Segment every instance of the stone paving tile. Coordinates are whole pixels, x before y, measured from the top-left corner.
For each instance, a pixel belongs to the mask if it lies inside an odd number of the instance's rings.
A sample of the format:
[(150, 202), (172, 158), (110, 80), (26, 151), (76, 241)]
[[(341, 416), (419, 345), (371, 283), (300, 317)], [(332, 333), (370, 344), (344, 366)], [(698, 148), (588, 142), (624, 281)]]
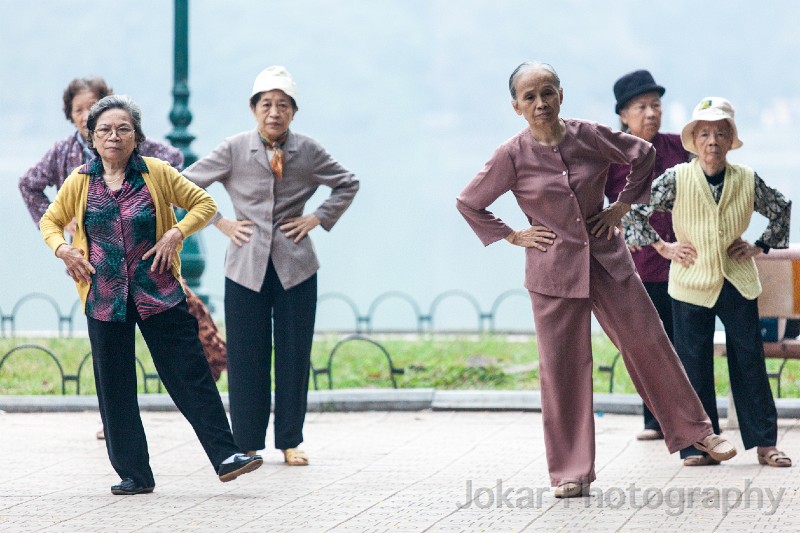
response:
[(17, 532), (23, 533), (25, 532), (44, 531), (49, 530), (53, 527), (58, 525), (60, 519), (51, 515), (38, 515), (16, 516), (10, 516), (0, 513), (0, 531)]
[[(740, 448), (740, 455), (721, 466), (686, 469), (676, 455), (668, 456), (663, 442), (638, 442), (633, 437), (641, 423), (640, 416), (597, 416), (597, 477), (591, 497), (566, 501), (554, 498), (547, 473), (540, 414), (527, 412), (423, 412), (308, 413), (304, 446), (311, 458), (311, 467), (286, 467), (279, 452), (270, 448), (262, 452), (266, 462), (262, 468), (231, 483), (220, 483), (188, 424), (178, 413), (143, 412), (157, 488), (154, 494), (130, 497), (112, 497), (108, 488), (118, 480), (108, 462), (104, 443), (93, 439), (100, 422), (97, 413), (0, 414), (0, 446), (6, 460), (0, 472), (0, 531), (51, 531), (224, 532), (535, 531), (571, 529), (586, 531), (800, 531), (800, 468), (781, 469), (758, 466), (754, 450), (743, 451), (737, 430), (725, 432)], [(796, 420), (781, 419), (778, 446), (800, 461), (800, 426)], [(689, 492), (715, 488), (721, 491), (704, 505), (686, 504)], [(767, 490), (783, 491), (773, 508), (757, 498)], [(469, 490), (478, 499), (463, 508)]]

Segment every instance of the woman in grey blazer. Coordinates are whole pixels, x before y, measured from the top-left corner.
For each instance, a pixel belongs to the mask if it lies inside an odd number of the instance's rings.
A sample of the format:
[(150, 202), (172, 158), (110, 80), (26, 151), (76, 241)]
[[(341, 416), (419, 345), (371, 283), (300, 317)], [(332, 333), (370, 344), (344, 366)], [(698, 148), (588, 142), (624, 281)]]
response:
[[(187, 178), (203, 188), (219, 181), (228, 192), (235, 210), (235, 221), (217, 215), (213, 223), (231, 239), (226, 255), (225, 314), (228, 348), (228, 375), (231, 421), (236, 444), (253, 454), (264, 447), (270, 413), (273, 337), (275, 354), (275, 447), (283, 451), (285, 460), (290, 465), (308, 465), (308, 456), (298, 446), (303, 440), (302, 432), (305, 415), (317, 295), (316, 273), (319, 263), (307, 234), (318, 225), (329, 231), (352, 202), (359, 187), (356, 177), (336, 161), (315, 140), (288, 130), (297, 109), (296, 84), (284, 67), (272, 66), (261, 72), (255, 80), (249, 103), (258, 128), (226, 138), (214, 151), (184, 171)], [(305, 204), (321, 184), (332, 188), (331, 195), (312, 213), (303, 215)]]

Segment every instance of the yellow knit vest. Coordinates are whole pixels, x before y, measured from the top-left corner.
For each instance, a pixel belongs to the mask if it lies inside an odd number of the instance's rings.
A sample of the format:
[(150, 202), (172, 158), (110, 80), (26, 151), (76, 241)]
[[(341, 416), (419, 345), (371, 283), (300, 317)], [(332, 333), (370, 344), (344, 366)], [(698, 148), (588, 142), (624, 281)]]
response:
[(756, 299), (762, 290), (755, 263), (751, 257), (739, 264), (728, 256), (727, 249), (734, 240), (742, 235), (749, 225), (754, 207), (754, 173), (752, 169), (727, 163), (723, 189), (719, 204), (715, 202), (708, 183), (697, 159), (676, 166), (676, 196), (672, 215), (674, 230), (678, 242), (691, 243), (697, 251), (697, 258), (692, 266), (686, 268), (675, 262), (671, 265), (669, 277), (669, 294), (677, 300), (709, 308), (715, 305), (726, 278), (747, 300)]

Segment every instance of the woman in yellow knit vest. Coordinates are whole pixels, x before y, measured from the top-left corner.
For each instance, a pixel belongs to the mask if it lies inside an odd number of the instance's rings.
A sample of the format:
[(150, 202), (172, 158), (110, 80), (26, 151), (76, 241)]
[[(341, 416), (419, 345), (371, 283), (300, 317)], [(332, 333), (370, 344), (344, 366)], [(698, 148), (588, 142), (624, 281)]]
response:
[[(779, 192), (767, 186), (752, 169), (727, 162), (727, 152), (742, 146), (734, 120), (734, 108), (725, 98), (709, 97), (702, 100), (693, 110), (692, 119), (682, 130), (681, 137), (684, 148), (698, 157), (691, 161), (675, 166), (653, 181), (650, 205), (635, 205), (624, 221), (628, 245), (652, 245), (672, 261), (669, 278), (669, 293), (673, 300), (675, 348), (718, 434), (719, 425), (714, 384), (713, 339), (716, 316), (725, 326), (731, 388), (737, 407), (743, 443), (746, 449), (756, 447), (759, 464), (780, 467), (791, 467), (791, 459), (777, 449), (777, 414), (765, 367), (757, 304), (761, 288), (753, 257), (774, 248), (787, 248), (789, 241), (790, 202)], [(648, 218), (654, 210), (672, 211), (676, 243), (663, 242), (649, 224)], [(762, 237), (753, 244), (741, 239), (755, 210), (770, 221)], [(686, 466), (717, 464), (712, 458), (694, 448), (686, 448), (680, 452)]]

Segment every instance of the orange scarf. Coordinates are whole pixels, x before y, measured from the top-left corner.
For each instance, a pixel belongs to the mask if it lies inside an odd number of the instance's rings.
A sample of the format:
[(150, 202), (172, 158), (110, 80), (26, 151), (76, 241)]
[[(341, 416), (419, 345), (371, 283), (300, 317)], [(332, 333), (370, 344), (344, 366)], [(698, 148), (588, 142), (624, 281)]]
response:
[(284, 152), (282, 147), (285, 142), (288, 135), (288, 129), (276, 141), (271, 141), (260, 134), (261, 140), (269, 150), (273, 150), (273, 156), (270, 162), (271, 167), (275, 175), (280, 182), (283, 176), (283, 166), (284, 160), (283, 156)]

